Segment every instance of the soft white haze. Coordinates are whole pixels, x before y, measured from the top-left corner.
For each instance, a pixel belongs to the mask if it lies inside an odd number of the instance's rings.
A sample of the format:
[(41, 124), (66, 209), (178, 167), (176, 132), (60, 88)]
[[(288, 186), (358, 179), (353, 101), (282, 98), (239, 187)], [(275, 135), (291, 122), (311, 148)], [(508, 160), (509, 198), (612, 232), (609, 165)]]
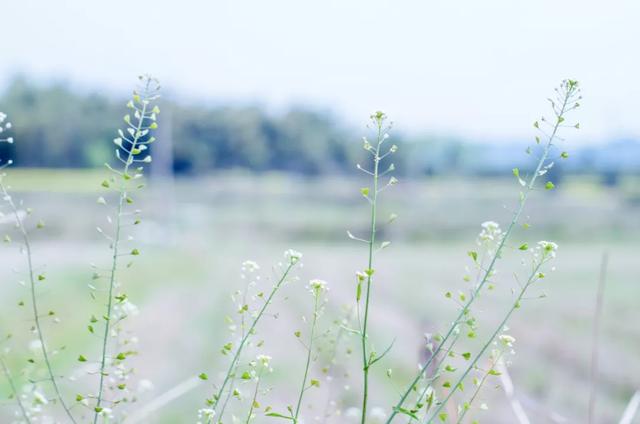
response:
[(167, 90), (179, 98), (218, 102), (257, 102), (277, 110), (292, 104), (305, 104), (334, 111), (351, 124), (361, 124), (372, 109), (385, 109), (402, 131), (447, 133), (474, 139), (504, 140), (532, 135), (531, 122), (546, 106), (544, 99), (563, 77), (580, 79), (585, 99), (580, 115), (582, 141), (604, 141), (612, 137), (640, 136), (640, 54), (640, 3), (636, 0), (501, 0), (433, 0), (330, 0), (314, 2), (300, 0), (156, 1), (109, 0), (102, 3), (84, 0), (3, 2), (1, 9), (2, 54), (0, 68), (4, 82), (18, 71), (42, 80), (61, 79), (124, 97), (137, 74), (148, 71), (159, 77)]

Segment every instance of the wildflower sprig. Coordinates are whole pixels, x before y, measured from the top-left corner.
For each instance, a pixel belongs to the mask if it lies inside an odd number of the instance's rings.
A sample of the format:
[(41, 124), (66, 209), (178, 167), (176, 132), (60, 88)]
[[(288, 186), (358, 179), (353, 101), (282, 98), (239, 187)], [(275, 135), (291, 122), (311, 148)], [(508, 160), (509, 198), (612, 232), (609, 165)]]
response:
[[(41, 315), (37, 295), (37, 285), (46, 279), (43, 273), (37, 273), (35, 268), (31, 242), (25, 219), (32, 214), (32, 209), (27, 209), (24, 215), (9, 192), (9, 188), (4, 182), (5, 174), (4, 169), (12, 165), (13, 160), (6, 160), (0, 167), (0, 192), (3, 200), (9, 208), (10, 212), (14, 219), (14, 223), (22, 242), (22, 250), (26, 257), (26, 261), (32, 314), (34, 322), (34, 332), (37, 337), (37, 344), (41, 353), (47, 374), (46, 380), (50, 382), (55, 394), (55, 398), (60, 404), (69, 420), (75, 424), (75, 419), (62, 394), (58, 382), (58, 376), (54, 373), (50, 358), (51, 354), (47, 346), (42, 327), (42, 321), (44, 317), (55, 315), (53, 311), (46, 315)], [(12, 128), (12, 124), (6, 121), (7, 115), (0, 112), (0, 135)], [(14, 137), (1, 137), (0, 143), (14, 144)], [(44, 227), (44, 223), (40, 221), (35, 226), (36, 230)], [(8, 367), (4, 373), (10, 378)], [(5, 241), (12, 241), (7, 234)], [(21, 411), (25, 411), (24, 406), (20, 404)], [(28, 419), (27, 415), (22, 415)]]
[[(377, 138), (373, 144), (365, 137), (363, 141), (363, 148), (371, 155), (373, 168), (369, 170), (357, 163), (357, 169), (370, 176), (372, 181), (372, 187), (365, 187), (361, 189), (361, 194), (370, 204), (370, 228), (368, 240), (359, 238), (348, 232), (349, 238), (368, 244), (368, 257), (367, 268), (363, 271), (357, 273), (356, 284), (356, 301), (358, 314), (363, 370), (363, 386), (361, 418), (361, 424), (366, 422), (369, 390), (369, 371), (372, 365), (381, 359), (384, 354), (377, 356), (369, 347), (368, 333), (369, 313), (371, 297), (371, 288), (374, 272), (374, 254), (376, 250), (387, 247), (390, 243), (384, 240), (378, 247), (376, 237), (377, 231), (378, 195), (386, 188), (397, 184), (398, 180), (394, 176), (390, 176), (386, 184), (382, 185), (380, 179), (396, 169), (392, 162), (385, 171), (381, 171), (381, 162), (386, 158), (396, 152), (399, 147), (392, 145), (384, 152), (385, 143), (389, 138), (389, 133), (393, 124), (388, 122), (386, 114), (378, 110), (370, 116), (372, 128), (375, 132)], [(361, 300), (364, 295), (364, 302), (363, 311), (361, 307)]]
[(502, 334), (500, 341), (510, 347), (513, 341), (510, 336), (506, 337), (503, 333), (509, 320), (514, 312), (521, 307), (524, 297), (530, 286), (546, 277), (546, 275), (543, 271), (543, 266), (555, 258), (558, 246), (554, 242), (540, 241), (537, 246), (533, 255), (532, 268), (526, 282), (522, 284), (516, 298), (496, 329), (486, 341), (470, 363), (467, 366), (455, 383), (451, 385), (452, 389), (439, 403), (429, 419), (425, 420), (425, 423), (431, 423), (438, 419), (442, 421), (446, 421), (447, 416), (440, 413), (447, 403), (458, 389), (462, 390), (464, 380), (476, 366), (485, 353), (499, 336)]
[(258, 401), (258, 396), (260, 392), (260, 388), (263, 374), (272, 372), (271, 364), (271, 356), (261, 354), (257, 355), (256, 359), (250, 362), (251, 372), (246, 375), (245, 378), (249, 378), (255, 380), (255, 385), (252, 397), (250, 403), (250, 407), (244, 424), (249, 424), (257, 415), (253, 412), (258, 408), (260, 408), (260, 404)]
[[(250, 291), (255, 288), (261, 277), (257, 274), (261, 267), (255, 261), (247, 260), (242, 263), (241, 270), (241, 279), (246, 281), (244, 289), (236, 291), (232, 296), (232, 300), (236, 306), (236, 312), (240, 319), (240, 340), (245, 337), (247, 330), (247, 317), (252, 313), (250, 307)], [(219, 412), (219, 416), (223, 416), (228, 404), (235, 392), (235, 385), (238, 378), (238, 369), (241, 363), (238, 361), (231, 373), (231, 377), (228, 390)], [(232, 334), (236, 333), (238, 327), (232, 318), (227, 317), (227, 321), (230, 323), (229, 328)], [(222, 354), (228, 355), (232, 344), (226, 343), (221, 350)], [(263, 298), (264, 293), (260, 292), (252, 297), (259, 299)]]
[[(420, 370), (401, 396), (399, 401), (394, 406), (386, 423), (391, 423), (398, 413), (404, 413), (403, 405), (433, 361), (456, 334), (459, 330), (459, 324), (464, 322), (471, 306), (493, 275), (495, 266), (502, 253), (511, 234), (518, 223), (523, 212), (529, 196), (534, 189), (538, 178), (546, 173), (552, 162), (548, 161), (550, 154), (556, 143), (560, 139), (559, 132), (562, 128), (569, 126), (579, 128), (578, 124), (570, 125), (566, 124), (566, 114), (579, 107), (581, 98), (578, 82), (574, 80), (564, 80), (556, 91), (556, 99), (551, 101), (554, 118), (551, 122), (546, 119), (540, 121), (550, 126), (550, 130), (541, 129), (539, 121), (534, 122), (534, 127), (542, 132), (544, 139), (537, 135), (535, 139), (537, 145), (542, 145), (542, 152), (539, 158), (533, 174), (529, 176), (527, 181), (521, 177), (519, 171), (514, 170), (520, 184), (523, 188), (519, 196), (518, 206), (513, 213), (511, 221), (496, 247), (487, 267), (483, 272), (483, 276), (471, 295), (463, 303), (459, 313), (443, 337), (440, 337), (439, 344), (436, 348), (433, 355), (421, 366)], [(549, 189), (548, 183), (545, 187)]]
[[(157, 116), (160, 112), (158, 106), (154, 104), (159, 97), (160, 86), (157, 80), (149, 76), (140, 76), (140, 87), (134, 91), (132, 98), (126, 105), (131, 112), (124, 116), (125, 128), (118, 130), (118, 136), (113, 141), (116, 146), (115, 156), (121, 167), (115, 167), (105, 164), (113, 175), (108, 179), (103, 181), (101, 185), (106, 189), (116, 191), (118, 196), (114, 219), (110, 217), (108, 222), (113, 223), (113, 231), (109, 236), (101, 228), (97, 230), (109, 240), (112, 252), (111, 263), (107, 278), (108, 280), (106, 309), (103, 318), (104, 324), (101, 354), (99, 361), (99, 382), (95, 405), (93, 422), (97, 423), (100, 417), (108, 418), (112, 411), (104, 407), (105, 395), (106, 377), (124, 378), (128, 372), (122, 363), (128, 357), (130, 352), (109, 353), (109, 340), (114, 326), (127, 316), (128, 297), (123, 293), (115, 293), (120, 286), (118, 279), (119, 264), (122, 256), (138, 256), (141, 252), (134, 247), (123, 253), (123, 229), (127, 224), (123, 221), (131, 216), (126, 207), (134, 202), (131, 196), (132, 191), (142, 188), (141, 183), (133, 186), (131, 182), (142, 178), (144, 169), (143, 165), (151, 162), (151, 157), (147, 152), (149, 145), (156, 140), (150, 133), (157, 128)], [(88, 330), (93, 333), (98, 320), (93, 317)], [(135, 211), (132, 224), (136, 225), (140, 222)], [(106, 205), (106, 200), (101, 196), (97, 202)], [(109, 404), (114, 406), (118, 404), (119, 400), (110, 400)], [(119, 390), (125, 389), (121, 382), (116, 384)], [(114, 367), (114, 371), (109, 371), (109, 367)], [(80, 362), (84, 357), (80, 355)]]
[(298, 399), (293, 417), (294, 424), (297, 424), (304, 395), (307, 390), (314, 387), (319, 387), (319, 381), (314, 379), (309, 380), (308, 376), (311, 362), (318, 318), (322, 312), (324, 301), (324, 296), (328, 289), (326, 282), (322, 280), (315, 279), (310, 281), (309, 288), (314, 300), (314, 306), (308, 342), (306, 346), (307, 353), (304, 373)]
[[(471, 409), (480, 394), (482, 389), (490, 378), (494, 376), (499, 376), (500, 372), (496, 370), (496, 366), (502, 361), (505, 354), (505, 348), (511, 349), (513, 342), (511, 341), (504, 341), (507, 339), (501, 338), (500, 345), (491, 351), (489, 362), (489, 367), (484, 370), (480, 370), (480, 377), (475, 377), (473, 381), (474, 389), (472, 394), (468, 401), (464, 402), (458, 409), (458, 417), (455, 424), (461, 424), (463, 421), (465, 416)], [(482, 404), (479, 408), (482, 408), (486, 405)], [(495, 341), (494, 344), (498, 344)]]
[[(223, 348), (233, 355), (223, 379), (222, 383), (218, 386), (212, 397), (206, 400), (207, 406), (206, 414), (201, 414), (204, 422), (208, 424), (212, 423), (214, 419), (220, 423), (224, 414), (224, 409), (218, 413), (218, 408), (225, 391), (235, 377), (238, 362), (251, 336), (255, 334), (256, 327), (263, 317), (273, 301), (275, 296), (289, 278), (292, 270), (301, 263), (302, 253), (292, 250), (287, 250), (284, 255), (285, 262), (282, 266), (282, 271), (280, 275), (264, 300), (262, 305), (255, 314), (248, 328), (234, 350), (233, 343), (226, 344)], [(208, 379), (207, 375), (203, 373), (200, 378), (204, 380)]]

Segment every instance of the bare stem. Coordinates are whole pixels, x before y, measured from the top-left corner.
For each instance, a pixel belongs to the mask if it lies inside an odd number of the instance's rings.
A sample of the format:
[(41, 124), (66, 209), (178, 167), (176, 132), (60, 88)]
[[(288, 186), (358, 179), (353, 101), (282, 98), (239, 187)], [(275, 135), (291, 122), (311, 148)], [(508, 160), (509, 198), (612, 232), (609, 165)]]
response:
[(595, 409), (597, 397), (597, 386), (599, 359), (600, 331), (605, 287), (608, 261), (608, 255), (605, 251), (602, 256), (600, 271), (594, 316), (593, 329), (593, 337), (591, 357), (590, 380), (590, 390), (588, 416), (588, 423), (591, 424), (595, 422)]

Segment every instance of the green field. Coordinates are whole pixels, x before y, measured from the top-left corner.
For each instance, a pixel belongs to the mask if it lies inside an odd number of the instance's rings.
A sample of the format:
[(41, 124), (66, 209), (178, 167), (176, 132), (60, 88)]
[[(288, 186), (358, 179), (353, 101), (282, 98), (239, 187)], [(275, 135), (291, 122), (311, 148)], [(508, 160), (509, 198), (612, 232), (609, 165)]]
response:
[[(332, 328), (331, 321), (354, 299), (354, 272), (366, 267), (366, 247), (347, 239), (346, 230), (363, 235), (368, 224), (367, 204), (358, 193), (363, 182), (352, 178), (299, 178), (278, 174), (250, 175), (233, 173), (149, 183), (149, 189), (136, 202), (145, 219), (134, 235), (143, 254), (122, 279), (133, 302), (139, 306), (140, 314), (131, 320), (131, 328), (141, 340), (136, 361), (140, 377), (152, 380), (155, 388), (139, 405), (204, 370), (213, 378), (225, 362), (218, 349), (228, 340), (223, 317), (235, 309), (228, 296), (241, 285), (239, 264), (247, 258), (259, 262), (267, 278), (271, 264), (280, 261), (284, 250), (291, 247), (304, 253), (304, 267), (298, 271), (302, 282), (286, 287), (277, 319), (266, 321), (258, 333), (274, 358), (272, 383), (284, 389), (271, 392), (269, 404), (284, 405), (293, 402), (305, 354), (292, 333), (303, 326), (301, 316), (309, 313), (311, 299), (303, 285), (312, 277), (327, 280), (332, 288), (324, 328)], [(640, 331), (637, 326), (640, 265), (640, 206), (637, 180), (623, 181), (619, 187), (605, 187), (592, 177), (567, 177), (554, 192), (535, 192), (523, 218), (532, 227), (518, 230), (499, 268), (497, 288), (477, 306), (483, 335), (507, 309), (515, 282), (512, 273), (520, 270), (518, 243), (552, 239), (560, 245), (556, 269), (535, 292), (547, 297), (527, 301), (509, 326), (517, 341), (510, 371), (518, 393), (534, 423), (551, 422), (551, 412), (577, 423), (586, 421), (593, 313), (600, 261), (604, 251), (610, 256), (602, 331), (598, 409), (601, 422), (616, 422), (633, 391), (640, 389)], [(375, 373), (372, 406), (387, 407), (416, 369), (425, 334), (444, 330), (457, 311), (443, 293), (469, 287), (462, 278), (481, 223), (490, 219), (507, 225), (519, 189), (512, 179), (439, 178), (403, 182), (382, 197), (382, 215), (399, 214), (397, 221), (382, 230), (381, 237), (393, 243), (378, 255), (378, 277), (373, 295), (372, 338), (380, 350), (395, 338), (394, 349)], [(62, 323), (47, 325), (51, 347), (66, 347), (55, 359), (56, 368), (67, 375), (76, 373), (78, 352), (94, 353), (99, 343), (85, 331), (87, 317), (103, 308), (88, 297), (93, 263), (100, 268), (109, 262), (108, 244), (94, 229), (105, 224), (105, 209), (96, 203), (103, 171), (12, 170), (9, 182), (47, 227), (33, 236), (37, 265), (46, 271), (47, 281), (40, 294), (43, 308), (55, 310)], [(27, 312), (17, 304), (28, 295), (19, 284), (24, 260), (14, 243), (3, 248), (0, 272), (3, 283), (0, 314), (3, 332), (14, 332), (13, 349), (24, 350), (31, 339)], [(355, 406), (360, 376), (338, 374), (314, 393), (315, 404), (308, 417), (321, 415), (328, 396), (341, 402), (345, 408)], [(202, 384), (162, 409), (149, 423), (175, 423), (194, 416), (211, 389)], [(483, 392), (490, 409), (476, 415), (482, 422), (509, 423), (515, 422), (503, 393), (492, 384)], [(349, 362), (348, 348), (356, 348), (357, 340), (347, 338), (339, 349), (341, 361)], [(80, 384), (92, 387), (96, 380), (78, 373)], [(11, 406), (0, 409), (0, 422), (8, 422)], [(393, 365), (393, 378), (387, 378), (384, 371)], [(331, 422), (350, 422), (344, 415)]]

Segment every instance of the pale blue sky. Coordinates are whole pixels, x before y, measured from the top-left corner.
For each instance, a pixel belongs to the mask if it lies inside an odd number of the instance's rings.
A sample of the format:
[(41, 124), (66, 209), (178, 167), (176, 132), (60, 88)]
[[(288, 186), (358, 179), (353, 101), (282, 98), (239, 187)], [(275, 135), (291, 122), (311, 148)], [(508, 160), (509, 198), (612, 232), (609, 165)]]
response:
[(331, 0), (309, 2), (301, 0), (155, 1), (112, 0), (101, 2), (83, 0), (21, 1), (4, 2), (0, 11), (2, 43), (0, 70), (4, 80), (19, 70), (42, 79), (67, 79), (81, 85), (124, 97), (136, 75), (148, 71), (158, 76), (167, 90), (179, 98), (221, 102), (258, 102), (276, 110), (296, 102), (333, 110), (347, 122), (358, 126), (374, 108), (386, 110), (403, 132), (432, 132), (472, 138), (504, 140), (532, 135), (530, 123), (547, 106), (544, 100), (562, 77), (578, 78), (583, 84), (585, 101), (579, 117), (583, 127), (578, 142), (598, 141), (621, 136), (640, 137), (640, 3), (636, 0), (493, 0), (419, 1), (397, 0)]

